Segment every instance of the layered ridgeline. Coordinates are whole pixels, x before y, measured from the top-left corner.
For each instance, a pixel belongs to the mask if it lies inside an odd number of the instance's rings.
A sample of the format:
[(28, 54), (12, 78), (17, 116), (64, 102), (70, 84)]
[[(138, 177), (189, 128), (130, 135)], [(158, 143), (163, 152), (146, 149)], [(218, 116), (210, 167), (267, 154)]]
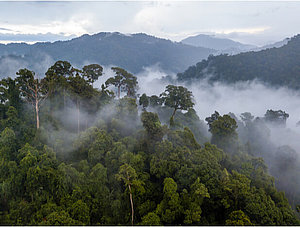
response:
[(268, 84), (278, 86), (286, 86), (290, 88), (300, 89), (300, 35), (297, 35), (289, 40), (287, 44), (278, 48), (272, 48), (256, 52), (248, 52), (230, 56), (227, 55), (211, 56), (195, 65), (190, 67), (184, 72), (177, 75), (179, 81), (190, 81), (199, 79), (208, 78), (210, 82), (217, 81), (231, 83), (242, 81), (250, 81), (255, 79)]
[(199, 47), (204, 47), (213, 49), (218, 50), (218, 53), (227, 53), (231, 54), (243, 52), (253, 49), (257, 48), (257, 47), (253, 45), (245, 44), (231, 40), (231, 39), (224, 38), (220, 38), (213, 35), (212, 35), (198, 34), (200, 35), (192, 36), (188, 37), (182, 40), (181, 42), (185, 44), (194, 46)]
[[(232, 115), (220, 116), (217, 112), (207, 118), (211, 140), (204, 122), (199, 118), (193, 108), (194, 104), (192, 93), (184, 87), (170, 85), (158, 96), (144, 94), (137, 99), (137, 78), (120, 67), (111, 68), (115, 74), (104, 83), (99, 90), (93, 82), (102, 76), (102, 67), (98, 65), (86, 65), (83, 69), (73, 68), (69, 62), (56, 62), (48, 71), (42, 80), (35, 79), (33, 72), (25, 69), (20, 70), (15, 79), (5, 79), (1, 81), (0, 131), (0, 225), (9, 225), (156, 225), (300, 225), (296, 212), (300, 207), (295, 204), (299, 199), (297, 176), (293, 175), (285, 166), (287, 161), (292, 171), (298, 167), (297, 158), (285, 159), (277, 155), (277, 170), (281, 171), (276, 180), (276, 185), (281, 184), (290, 186), (289, 196), (293, 197), (292, 209), (283, 191), (279, 192), (275, 187), (274, 180), (268, 173), (268, 168), (261, 156), (263, 149), (262, 144), (269, 144), (268, 135), (264, 121), (268, 120), (277, 122), (276, 112), (268, 111), (265, 120), (254, 120), (250, 113), (243, 114), (243, 122), (237, 122)], [(278, 154), (294, 154), (291, 149), (285, 147), (278, 150)], [(116, 94), (109, 88), (116, 88)], [(280, 118), (279, 124), (286, 122)]]
[[(202, 59), (207, 58), (209, 54), (215, 53), (217, 51), (207, 48), (199, 47), (195, 47), (158, 38), (140, 33), (138, 34), (126, 35), (119, 33), (107, 33), (103, 32), (93, 35), (86, 35), (67, 41), (59, 41), (52, 43), (47, 42), (43, 43), (37, 43), (32, 45), (24, 44), (16, 44), (0, 45), (0, 72), (0, 76), (4, 77), (9, 76), (6, 71), (13, 71), (14, 74), (20, 67), (35, 68), (43, 73), (47, 68), (40, 69), (36, 62), (44, 64), (48, 67), (56, 61), (64, 59), (80, 67), (88, 63), (98, 63), (102, 65), (116, 65), (123, 67), (132, 72), (136, 73), (140, 71), (145, 67), (159, 64), (162, 69), (168, 72), (179, 72)], [(8, 67), (13, 68), (8, 70)]]

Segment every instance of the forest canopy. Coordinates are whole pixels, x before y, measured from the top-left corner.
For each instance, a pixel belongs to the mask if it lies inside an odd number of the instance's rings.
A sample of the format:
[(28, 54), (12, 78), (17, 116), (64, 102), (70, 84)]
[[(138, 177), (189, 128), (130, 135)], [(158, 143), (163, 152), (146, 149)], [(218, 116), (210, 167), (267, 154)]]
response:
[[(183, 86), (168, 85), (159, 96), (138, 95), (138, 79), (123, 68), (117, 67), (111, 68), (116, 74), (99, 87), (95, 87), (94, 83), (103, 73), (102, 66), (95, 64), (85, 66), (81, 69), (74, 68), (68, 61), (58, 61), (48, 69), (44, 77), (40, 79), (29, 69), (20, 69), (15, 78), (1, 79), (0, 87), (0, 225), (186, 225), (299, 225), (300, 182), (296, 180), (299, 172), (299, 156), (290, 146), (275, 147), (268, 138), (268, 121), (283, 126), (289, 115), (281, 110), (267, 110), (265, 117), (255, 117), (248, 113), (242, 114), (242, 120), (238, 120), (233, 114), (220, 115), (217, 111), (206, 118), (207, 124), (199, 118), (194, 108), (193, 94)], [(277, 162), (276, 166), (268, 167), (270, 161)]]

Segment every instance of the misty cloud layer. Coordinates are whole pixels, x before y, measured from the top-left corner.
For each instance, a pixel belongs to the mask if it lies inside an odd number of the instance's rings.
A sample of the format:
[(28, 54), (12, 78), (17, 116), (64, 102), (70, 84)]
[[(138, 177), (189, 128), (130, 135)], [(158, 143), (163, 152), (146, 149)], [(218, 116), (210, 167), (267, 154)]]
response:
[[(177, 84), (185, 86), (193, 92), (195, 103), (196, 103), (194, 108), (199, 116), (202, 120), (211, 115), (214, 111), (218, 111), (222, 115), (230, 112), (234, 113), (239, 120), (241, 113), (249, 112), (256, 117), (264, 117), (264, 115), (268, 109), (277, 110), (282, 110), (288, 113), (289, 115), (286, 128), (275, 128), (271, 126), (267, 126), (271, 129), (271, 140), (276, 146), (289, 145), (294, 149), (300, 151), (300, 144), (299, 140), (300, 136), (300, 127), (296, 127), (296, 123), (300, 120), (300, 93), (297, 91), (291, 90), (287, 88), (274, 88), (263, 84), (257, 81), (236, 83), (237, 84), (232, 85), (221, 83), (208, 84), (206, 80), (203, 80), (191, 85)], [(158, 95), (164, 91), (166, 85), (170, 84), (170, 82), (159, 79), (168, 76), (156, 66), (152, 68), (145, 68), (145, 71), (137, 75), (140, 88), (139, 93), (141, 94), (145, 93), (149, 96), (154, 94)], [(176, 75), (168, 75), (173, 77)]]

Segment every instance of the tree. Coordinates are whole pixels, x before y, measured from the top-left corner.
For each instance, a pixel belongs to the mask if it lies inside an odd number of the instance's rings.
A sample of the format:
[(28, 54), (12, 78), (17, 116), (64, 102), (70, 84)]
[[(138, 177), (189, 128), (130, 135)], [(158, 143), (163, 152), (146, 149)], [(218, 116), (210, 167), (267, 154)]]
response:
[(204, 198), (210, 198), (210, 196), (207, 189), (204, 184), (200, 183), (200, 181), (199, 176), (191, 186), (191, 191), (189, 195), (188, 196), (186, 190), (184, 190), (183, 197), (183, 203), (187, 203), (187, 207), (183, 207), (185, 208), (185, 218), (184, 223), (187, 224), (195, 224), (200, 222), (202, 211), (201, 206), (203, 202)]
[(126, 187), (127, 186), (129, 190), (131, 209), (131, 220), (132, 226), (134, 223), (134, 207), (132, 195), (132, 185), (137, 177), (136, 171), (130, 165), (126, 164), (125, 164), (120, 167), (119, 172), (116, 176), (119, 181), (124, 181)]
[(264, 117), (266, 121), (271, 123), (274, 124), (281, 126), (285, 126), (286, 125), (286, 121), (289, 116), (289, 114), (284, 111), (280, 110), (276, 111), (270, 109), (269, 111), (268, 109)]
[(144, 225), (148, 226), (147, 225), (151, 226), (154, 225), (154, 226), (161, 225), (160, 219), (158, 215), (153, 212), (149, 212), (148, 214), (142, 217), (142, 222), (139, 224)]
[(192, 92), (187, 90), (187, 88), (180, 86), (168, 85), (165, 91), (159, 96), (162, 98), (164, 105), (174, 109), (170, 119), (170, 125), (173, 124), (174, 118), (174, 116), (177, 110), (187, 110), (193, 107), (194, 105)]
[(125, 91), (127, 92), (127, 96), (132, 97), (134, 97), (136, 92), (137, 80), (137, 78), (125, 70), (121, 68), (117, 67), (113, 67), (111, 68), (116, 74), (116, 76), (110, 78), (105, 82), (106, 86), (113, 85), (118, 88), (118, 98), (120, 98), (120, 95), (121, 91)]
[(73, 75), (69, 77), (67, 81), (69, 85), (70, 92), (73, 94), (73, 98), (75, 99), (77, 112), (77, 133), (81, 132), (80, 131), (80, 112), (81, 100), (84, 99), (90, 99), (94, 94), (94, 90), (87, 80), (84, 79), (84, 75), (82, 71), (74, 68), (72, 70)]
[(143, 110), (147, 110), (145, 109), (147, 108), (149, 104), (149, 100), (148, 96), (144, 93), (140, 98), (139, 101), (139, 105), (142, 105), (143, 109)]
[(215, 144), (226, 151), (230, 151), (231, 149), (236, 150), (237, 143), (238, 137), (236, 130), (237, 128), (237, 124), (235, 120), (228, 115), (225, 115), (218, 117), (218, 119), (212, 122), (211, 125), (210, 131), (212, 134), (211, 142)]
[(163, 191), (163, 199), (160, 204), (158, 204), (156, 211), (159, 216), (160, 214), (160, 217), (161, 221), (165, 224), (175, 224), (179, 217), (182, 211), (182, 207), (180, 203), (180, 199), (179, 195), (177, 191), (177, 183), (171, 178), (165, 178), (163, 184), (164, 184)]
[(103, 67), (97, 64), (91, 64), (83, 67), (82, 72), (83, 70), (83, 76), (86, 77), (89, 82), (92, 83), (92, 87), (93, 85), (93, 84), (101, 75), (102, 77), (103, 71)]
[(236, 211), (234, 211), (230, 213), (229, 217), (230, 218), (226, 220), (226, 225), (237, 226), (248, 226), (253, 225), (250, 220), (248, 216), (244, 214), (244, 212), (240, 210)]
[(2, 120), (1, 121), (1, 125), (3, 128), (8, 127), (12, 129), (16, 132), (19, 129), (21, 121), (18, 117), (18, 113), (16, 109), (12, 106), (9, 106), (7, 111), (6, 114), (7, 118)]
[(206, 120), (209, 127), (209, 131), (213, 130), (211, 129), (212, 125), (213, 122), (217, 120), (219, 120), (217, 119), (221, 116), (220, 115), (216, 110), (210, 117), (205, 118), (205, 122)]
[(145, 129), (149, 138), (155, 140), (161, 140), (164, 134), (164, 131), (158, 116), (156, 113), (147, 112), (143, 112), (141, 116), (141, 119), (143, 126)]
[(19, 113), (21, 107), (22, 101), (20, 97), (20, 92), (19, 87), (16, 82), (16, 80), (11, 79), (13, 78), (7, 77), (9, 78), (2, 79), (0, 82), (0, 99), (1, 103), (5, 103), (9, 105), (9, 106), (13, 106)]
[(254, 116), (249, 112), (245, 112), (243, 113), (242, 113), (240, 117), (241, 117), (242, 121), (244, 121), (246, 124), (250, 122), (254, 119)]
[(66, 92), (68, 88), (68, 81), (67, 83), (68, 78), (72, 76), (73, 68), (71, 64), (69, 62), (65, 61), (56, 61), (54, 65), (49, 68), (45, 74), (46, 75), (44, 79), (44, 80), (48, 82), (48, 86), (51, 87), (52, 93), (54, 97), (52, 98), (56, 98), (62, 95), (63, 97), (63, 105), (65, 108), (66, 100)]
[(40, 107), (45, 99), (47, 98), (50, 93), (50, 89), (47, 89), (47, 85), (46, 81), (36, 78), (34, 72), (27, 69), (22, 69), (16, 74), (20, 76), (16, 78), (16, 79), (22, 95), (29, 104), (30, 102), (35, 111), (36, 123), (36, 128), (39, 129), (40, 125), (39, 117), (39, 113)]
[(151, 95), (153, 96), (150, 96), (149, 101), (150, 106), (154, 107), (158, 106), (162, 104), (162, 100), (160, 99), (161, 98), (155, 95)]

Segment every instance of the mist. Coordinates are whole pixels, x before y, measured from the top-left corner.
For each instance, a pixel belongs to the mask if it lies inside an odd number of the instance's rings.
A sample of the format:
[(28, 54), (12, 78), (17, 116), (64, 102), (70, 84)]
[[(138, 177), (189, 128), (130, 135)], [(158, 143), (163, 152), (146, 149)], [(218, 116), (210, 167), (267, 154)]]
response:
[[(209, 83), (205, 79), (197, 82), (193, 82), (192, 85), (181, 83), (175, 84), (184, 86), (191, 90), (194, 96), (195, 105), (194, 108), (199, 116), (202, 120), (211, 115), (214, 111), (218, 111), (222, 115), (230, 112), (235, 114), (238, 119), (242, 119), (240, 117), (241, 113), (249, 112), (256, 117), (264, 117), (264, 115), (268, 109), (277, 110), (282, 110), (288, 113), (289, 117), (287, 120), (286, 128), (271, 127), (273, 125), (268, 125), (271, 131), (271, 139), (275, 144), (279, 146), (288, 144), (296, 150), (300, 150), (300, 144), (299, 140), (300, 130), (296, 125), (300, 118), (299, 114), (300, 110), (300, 92), (286, 88), (286, 87), (277, 88), (271, 87), (256, 80), (256, 81), (239, 82), (234, 84), (227, 84), (219, 82)], [(140, 88), (141, 89), (137, 92), (141, 94), (146, 93), (148, 96), (153, 94), (158, 95), (163, 92), (165, 88), (170, 82), (164, 79), (167, 76), (174, 78), (175, 74), (169, 75), (160, 70), (158, 66), (154, 66), (153, 68), (149, 67), (139, 74), (137, 76)]]
[(50, 56), (44, 53), (39, 52), (41, 53), (37, 53), (33, 56), (15, 55), (11, 55), (1, 56), (0, 59), (0, 78), (4, 78), (8, 77), (15, 78), (16, 76), (16, 72), (17, 72), (21, 69), (26, 68), (36, 73), (37, 77), (41, 78), (44, 77), (45, 73), (50, 66), (54, 64), (54, 59)]

